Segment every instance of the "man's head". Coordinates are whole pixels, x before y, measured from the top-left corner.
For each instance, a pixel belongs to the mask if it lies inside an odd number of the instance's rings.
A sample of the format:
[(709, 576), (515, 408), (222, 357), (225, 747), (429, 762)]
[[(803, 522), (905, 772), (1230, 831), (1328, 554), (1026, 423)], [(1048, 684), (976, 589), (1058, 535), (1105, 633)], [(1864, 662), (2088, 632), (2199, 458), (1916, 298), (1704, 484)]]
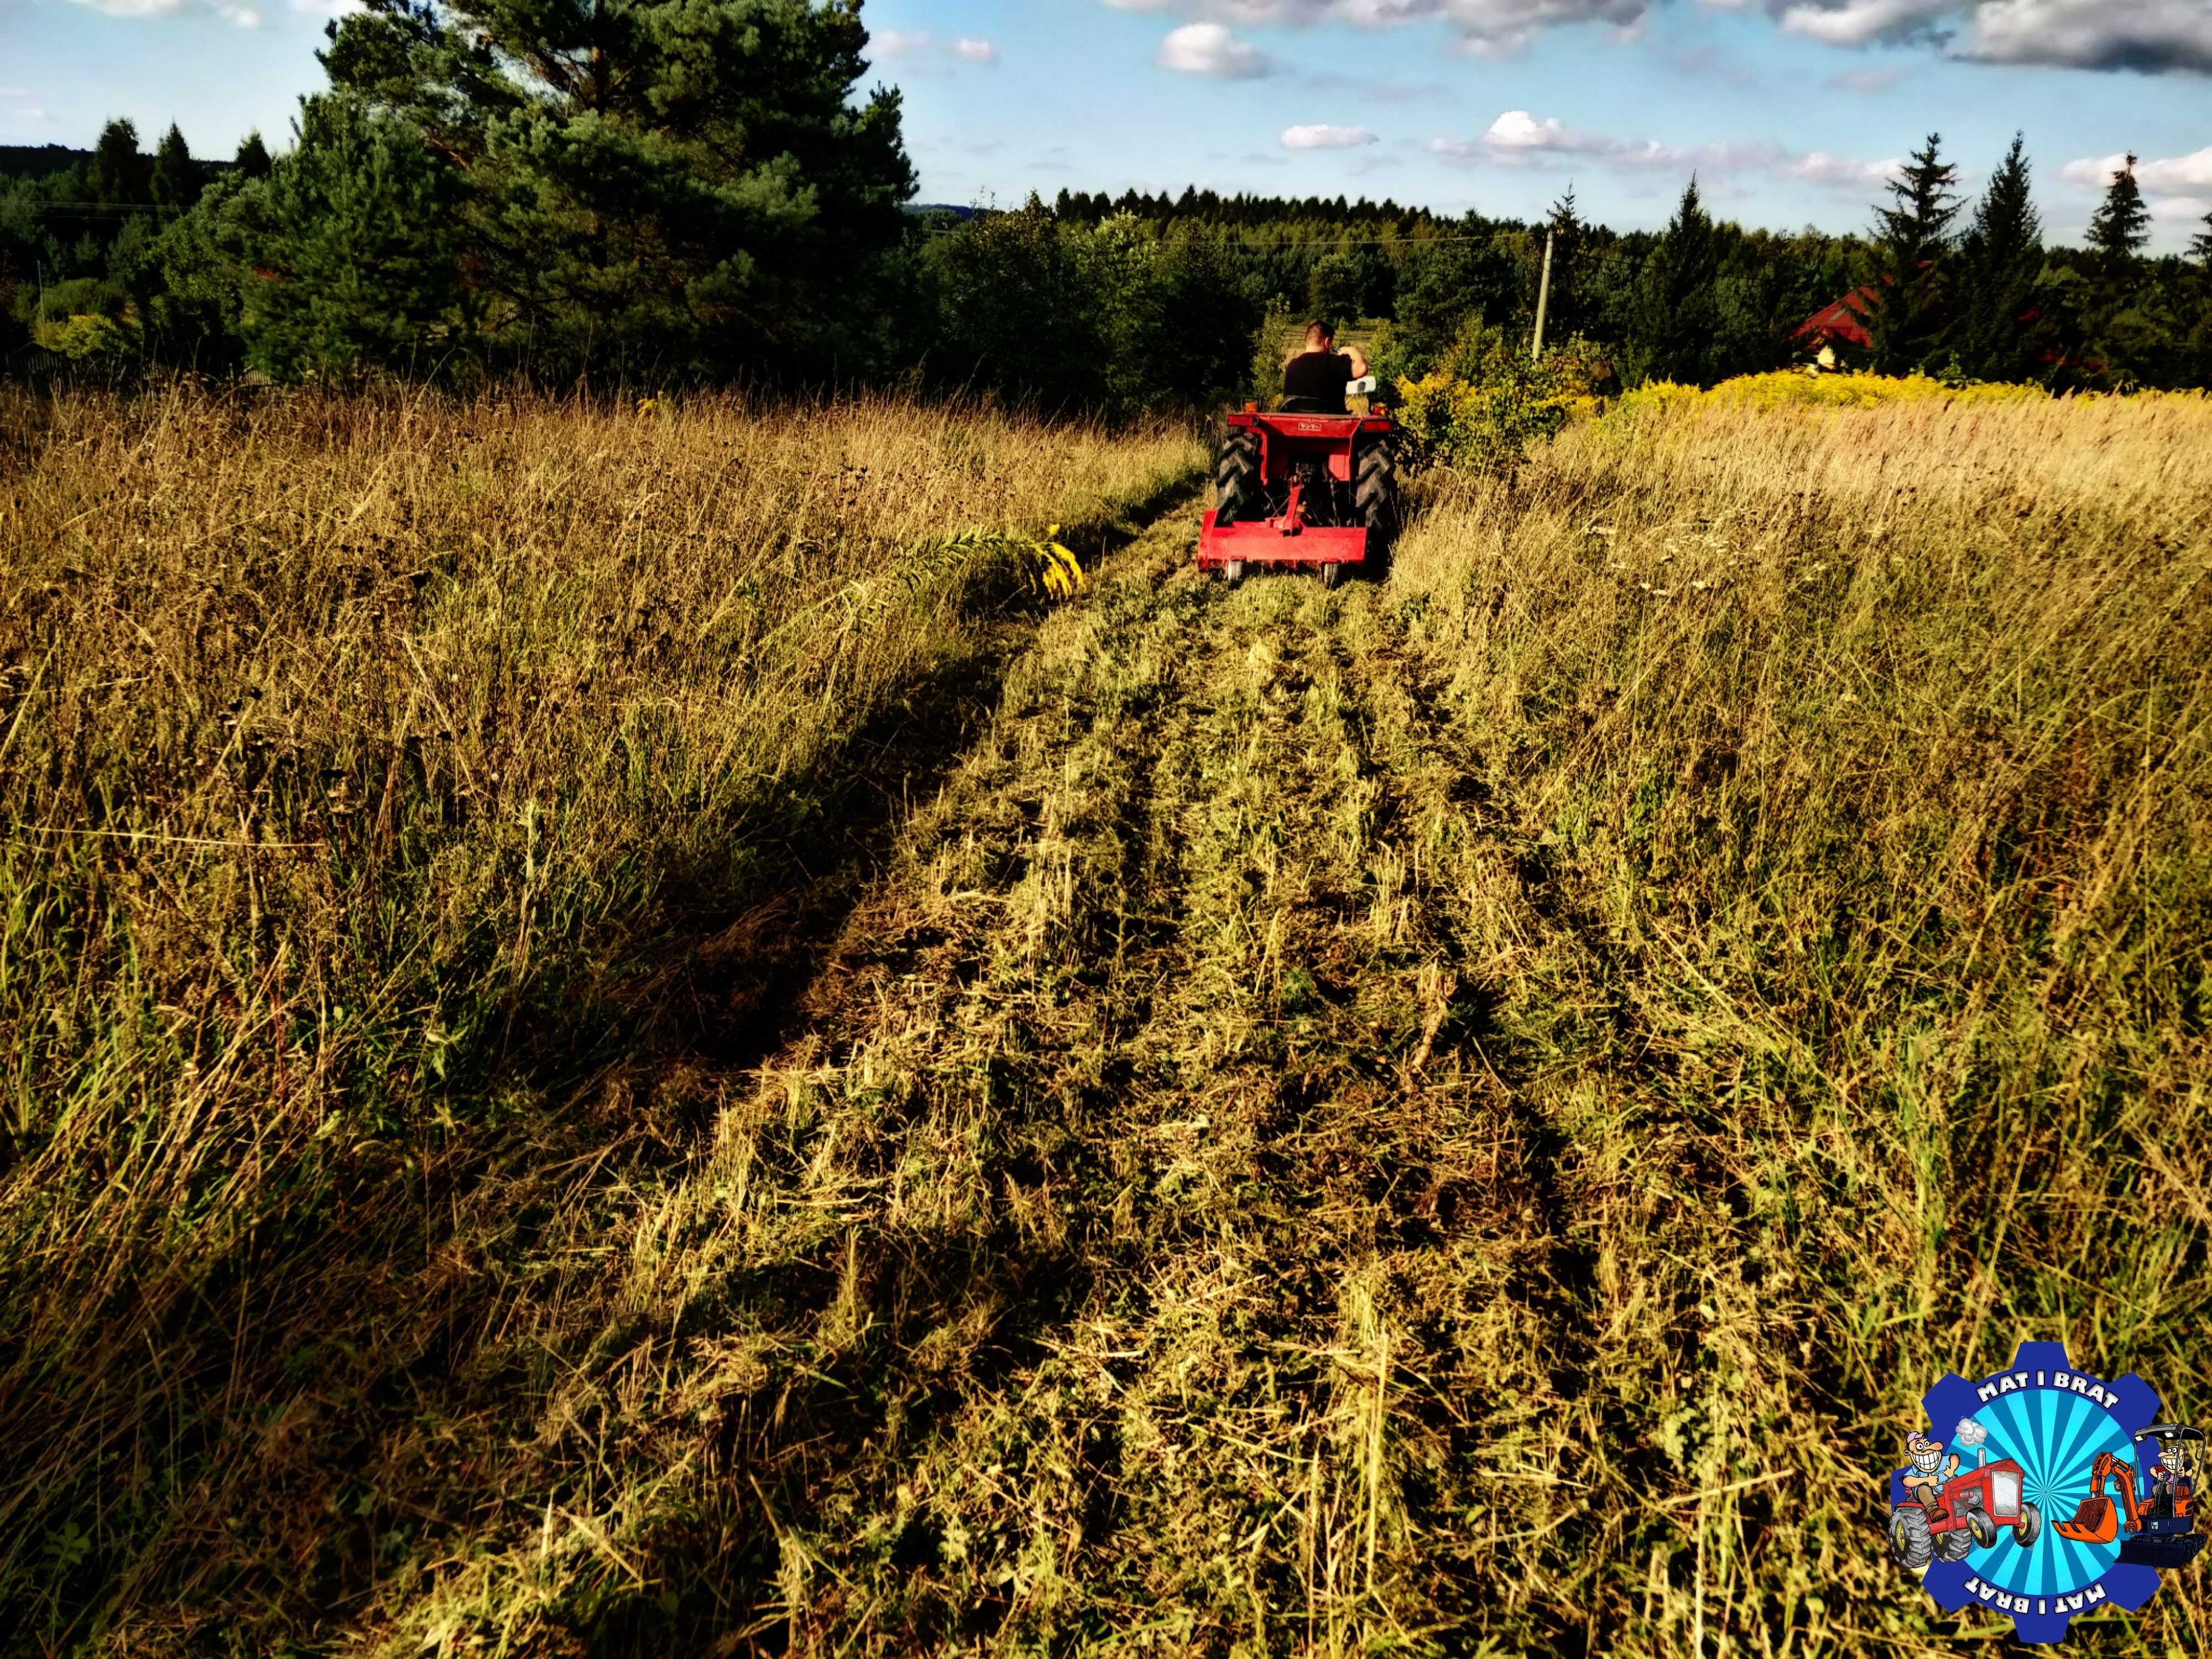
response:
[(1908, 1434), (1907, 1447), (1913, 1467), (1922, 1474), (1933, 1474), (1942, 1461), (1943, 1449), (1940, 1443), (1917, 1431)]
[(1334, 347), (1334, 325), (1324, 320), (1316, 319), (1308, 325), (1305, 334), (1306, 347), (1310, 351), (1326, 351)]

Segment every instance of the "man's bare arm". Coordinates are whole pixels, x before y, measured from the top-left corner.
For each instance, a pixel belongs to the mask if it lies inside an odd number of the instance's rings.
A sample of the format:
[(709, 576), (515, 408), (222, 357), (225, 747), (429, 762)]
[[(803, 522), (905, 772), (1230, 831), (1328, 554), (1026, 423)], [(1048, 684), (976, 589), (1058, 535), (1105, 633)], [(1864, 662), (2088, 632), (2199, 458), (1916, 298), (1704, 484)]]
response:
[(1350, 360), (1352, 380), (1365, 379), (1370, 372), (1370, 363), (1363, 349), (1356, 345), (1347, 345), (1345, 354)]

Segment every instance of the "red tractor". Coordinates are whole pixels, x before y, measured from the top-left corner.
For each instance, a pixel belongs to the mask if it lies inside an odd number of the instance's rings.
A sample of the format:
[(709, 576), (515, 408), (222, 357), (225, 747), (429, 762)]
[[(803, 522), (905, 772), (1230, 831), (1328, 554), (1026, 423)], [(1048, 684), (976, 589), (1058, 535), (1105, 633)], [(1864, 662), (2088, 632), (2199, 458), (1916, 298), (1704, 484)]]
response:
[(1933, 1559), (1953, 1563), (1965, 1560), (1974, 1547), (1989, 1548), (1997, 1541), (2001, 1528), (2009, 1528), (2015, 1543), (2023, 1549), (2032, 1547), (2041, 1530), (2042, 1516), (2038, 1505), (2022, 1497), (2023, 1473), (2020, 1464), (2008, 1457), (1956, 1474), (1942, 1488), (1939, 1502), (1931, 1509), (1916, 1498), (1893, 1510), (1889, 1530), (1892, 1557), (1901, 1568), (1917, 1572)]
[[(1397, 428), (1379, 405), (1365, 415), (1296, 411), (1264, 412), (1251, 404), (1231, 416), (1217, 472), (1217, 507), (1205, 514), (1196, 560), (1201, 570), (1218, 574), (1233, 588), (1249, 570), (1317, 568), (1325, 586), (1334, 587), (1346, 570), (1360, 571), (1377, 561), (1397, 523), (1398, 495), (1391, 441)], [(1372, 391), (1372, 380), (1353, 384), (1352, 392)]]

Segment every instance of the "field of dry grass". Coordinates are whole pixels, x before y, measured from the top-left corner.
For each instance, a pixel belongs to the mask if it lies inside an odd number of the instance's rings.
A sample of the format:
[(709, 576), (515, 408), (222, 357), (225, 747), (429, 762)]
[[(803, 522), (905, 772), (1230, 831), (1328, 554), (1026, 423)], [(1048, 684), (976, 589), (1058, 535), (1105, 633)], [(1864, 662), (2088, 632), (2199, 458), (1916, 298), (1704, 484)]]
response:
[[(1009, 607), (1005, 569), (912, 553), (949, 526), (1131, 513), (1189, 466), (1182, 442), (836, 410), (772, 442), (713, 410), (647, 422), (547, 407), (10, 410), (1, 786), (10, 826), (0, 1004), (15, 1122), (0, 1206), (0, 1614), (45, 1653), (1459, 1653), (1840, 1656), (1995, 1652), (1995, 1631), (1948, 1628), (1882, 1555), (1882, 1480), (1926, 1383), (2048, 1337), (2203, 1414), (2212, 877), (2212, 406), (2161, 401), (1778, 411), (1683, 402), (1577, 428), (1510, 483), (1432, 481), (1386, 584), (1195, 580), (1186, 495), (1060, 608)], [(2199, 1571), (2075, 1640), (2114, 1655), (2203, 1651), (2212, 1620)], [(840, 468), (915, 478), (927, 496), (892, 515)]]
[(1203, 463), (1188, 433), (1126, 435), (882, 401), (827, 408), (592, 410), (525, 398), (222, 401), (182, 392), (128, 404), (89, 397), (0, 405), (0, 1038), (8, 1090), (0, 1150), (0, 1625), (52, 1650), (94, 1636), (131, 1651), (258, 1606), (349, 1617), (368, 1588), (410, 1566), (425, 1509), (464, 1514), (501, 1496), (440, 1449), (477, 1419), (502, 1436), (558, 1392), (566, 1359), (548, 1330), (501, 1328), (547, 1225), (678, 1148), (702, 1105), (668, 1078), (662, 1054), (749, 1055), (908, 791), (926, 791), (1022, 629), (1021, 573), (1003, 544), (946, 548), (960, 529), (1098, 537)]

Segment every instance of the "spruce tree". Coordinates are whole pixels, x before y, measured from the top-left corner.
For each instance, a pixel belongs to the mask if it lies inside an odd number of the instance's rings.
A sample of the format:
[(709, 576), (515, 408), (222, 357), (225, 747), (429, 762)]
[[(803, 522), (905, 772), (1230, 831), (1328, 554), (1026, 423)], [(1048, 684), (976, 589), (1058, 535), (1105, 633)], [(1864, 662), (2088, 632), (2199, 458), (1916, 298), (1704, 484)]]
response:
[(2212, 269), (2212, 213), (2208, 213), (2202, 229), (2193, 237), (2191, 247), (2191, 256)]
[(1956, 168), (1940, 159), (1941, 134), (1931, 134), (1891, 187), (1892, 204), (1877, 209), (1875, 234), (1881, 264), (1870, 322), (1875, 366), (1881, 374), (1900, 374), (1929, 368), (1945, 343), (1952, 224), (1960, 210)]
[(2041, 219), (2032, 198), (2032, 173), (2022, 135), (2016, 135), (2008, 152), (1990, 179), (1961, 244), (1956, 354), (1971, 375), (1989, 381), (2019, 381), (2034, 377), (2045, 354), (2045, 336), (2034, 290), (2044, 264)]
[(1665, 380), (1692, 385), (1708, 383), (1717, 318), (1715, 289), (1721, 265), (1721, 239), (1693, 177), (1686, 186), (1675, 216), (1646, 264), (1640, 282), (1629, 345), (1629, 379), (1635, 383)]
[(1547, 215), (1547, 233), (1552, 240), (1553, 255), (1552, 292), (1547, 333), (1550, 339), (1562, 342), (1583, 331), (1585, 320), (1575, 281), (1589, 228), (1580, 218), (1577, 198), (1571, 185), (1552, 205)]
[(202, 187), (201, 170), (191, 155), (188, 145), (179, 127), (173, 123), (158, 145), (151, 173), (150, 193), (155, 204), (179, 209), (189, 207), (198, 198)]
[(2138, 158), (2131, 152), (2109, 183), (2105, 200), (2093, 218), (2087, 238), (2096, 268), (2084, 317), (2087, 358), (2100, 381), (2116, 387), (2159, 383), (2165, 325), (2146, 315), (2145, 301), (2155, 297), (2156, 286), (2138, 255), (2149, 239), (2149, 215), (2134, 172)]
[(2109, 270), (2125, 267), (2148, 241), (2150, 216), (2134, 173), (2139, 157), (2129, 152), (2122, 167), (2112, 175), (2104, 202), (2092, 219), (2088, 234), (2089, 246), (2100, 255)]

